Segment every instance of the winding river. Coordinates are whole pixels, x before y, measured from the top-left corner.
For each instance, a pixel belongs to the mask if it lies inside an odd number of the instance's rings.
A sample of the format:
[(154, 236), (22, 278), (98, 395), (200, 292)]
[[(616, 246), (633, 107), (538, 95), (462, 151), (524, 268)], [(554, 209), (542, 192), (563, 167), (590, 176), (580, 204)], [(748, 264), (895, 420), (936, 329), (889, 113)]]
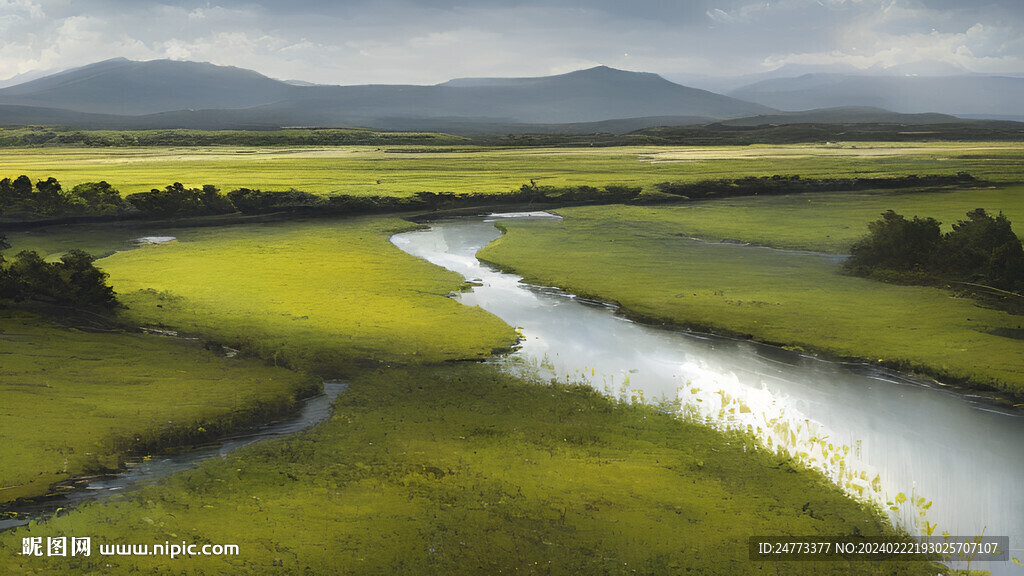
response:
[[(478, 285), (473, 291), (453, 296), (468, 306), (480, 306), (522, 331), (522, 348), (508, 360), (509, 368), (539, 372), (546, 377), (587, 381), (599, 390), (629, 399), (678, 401), (681, 413), (716, 427), (744, 429), (758, 436), (765, 446), (786, 451), (819, 470), (851, 494), (890, 508), (891, 521), (915, 534), (1009, 536), (1011, 557), (1024, 558), (1024, 415), (963, 394), (875, 367), (834, 363), (757, 344), (636, 324), (618, 315), (608, 306), (581, 301), (556, 289), (525, 285), (518, 276), (502, 273), (479, 263), (474, 254), (501, 234), (492, 223), (497, 219), (517, 217), (554, 218), (541, 212), (433, 222), (429, 229), (395, 235), (391, 241), (402, 250), (458, 273)], [(1024, 569), (1012, 562), (975, 562), (971, 569), (991, 570), (993, 574), (1024, 574)]]

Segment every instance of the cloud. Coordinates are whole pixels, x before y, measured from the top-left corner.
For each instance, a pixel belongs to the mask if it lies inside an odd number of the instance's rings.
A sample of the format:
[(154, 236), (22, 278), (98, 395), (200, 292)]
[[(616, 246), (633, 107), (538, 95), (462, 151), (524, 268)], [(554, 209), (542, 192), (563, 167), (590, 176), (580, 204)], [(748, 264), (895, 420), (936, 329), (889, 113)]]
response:
[(961, 69), (982, 72), (1022, 71), (1021, 61), (1024, 56), (1024, 45), (1021, 41), (1021, 23), (1012, 19), (996, 19), (991, 15), (1001, 11), (1002, 6), (995, 3), (987, 7), (996, 10), (972, 12), (961, 10), (941, 10), (936, 7), (942, 2), (909, 2), (860, 0), (861, 7), (845, 17), (845, 23), (835, 26), (830, 43), (818, 50), (779, 52), (765, 56), (764, 63), (767, 67), (777, 67), (786, 64), (846, 64), (862, 69), (904, 67), (919, 63), (941, 63)]
[(537, 76), (599, 64), (663, 73), (748, 73), (792, 63), (850, 64), (863, 68), (905, 65), (928, 60), (980, 71), (1024, 72), (1024, 28), (1019, 0), (991, 0), (966, 3), (955, 0), (696, 0), (687, 2), (599, 0), (357, 0), (342, 2), (323, 0), (162, 0), (158, 3), (117, 0), (92, 0), (87, 8), (69, 0), (0, 0), (0, 78), (37, 68), (68, 68), (111, 57), (192, 59), (255, 69), (270, 76), (328, 83), (434, 83), (460, 76)]
[(734, 21), (736, 19), (734, 17), (719, 8), (713, 8), (706, 12), (707, 16), (714, 22), (726, 23)]

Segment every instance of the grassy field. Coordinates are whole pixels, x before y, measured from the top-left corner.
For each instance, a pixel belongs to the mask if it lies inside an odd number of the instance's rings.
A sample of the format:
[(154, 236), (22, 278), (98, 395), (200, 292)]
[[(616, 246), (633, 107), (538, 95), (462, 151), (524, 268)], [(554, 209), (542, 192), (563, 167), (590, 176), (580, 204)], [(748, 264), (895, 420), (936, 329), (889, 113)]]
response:
[[(94, 503), (62, 518), (31, 526), (31, 536), (92, 536), (93, 555), (88, 558), (41, 558), (16, 555), (26, 530), (0, 536), (0, 560), (9, 574), (157, 573), (164, 574), (685, 574), (902, 574), (936, 574), (935, 567), (923, 563), (819, 562), (763, 563), (747, 561), (747, 539), (751, 534), (840, 535), (892, 534), (883, 521), (816, 476), (760, 450), (743, 437), (725, 437), (706, 428), (686, 424), (648, 407), (617, 404), (588, 388), (530, 385), (485, 366), (463, 364), (363, 374), (337, 400), (334, 416), (327, 423), (290, 438), (249, 447), (226, 459), (206, 461), (198, 468), (103, 505)], [(99, 544), (161, 544), (168, 542), (239, 545), (238, 557), (99, 556)]]
[[(813, 249), (807, 242), (815, 233), (816, 207), (804, 199), (751, 199), (748, 208), (738, 199), (730, 209), (706, 205), (653, 208), (613, 206), (563, 209), (564, 221), (507, 222), (507, 234), (481, 252), (480, 257), (499, 264), (543, 285), (555, 285), (578, 294), (616, 301), (631, 313), (652, 319), (709, 330), (745, 335), (761, 340), (818, 351), (835, 357), (868, 359), (902, 370), (911, 370), (995, 389), (1018, 396), (1024, 395), (1024, 323), (1019, 316), (977, 306), (974, 302), (938, 288), (892, 285), (840, 274), (840, 262), (836, 257), (730, 244), (709, 244), (689, 239), (700, 231), (729, 229), (740, 240), (779, 236), (780, 244)], [(734, 224), (748, 219), (770, 219), (772, 224), (746, 232)], [(934, 201), (932, 213), (953, 209)], [(839, 219), (853, 226), (858, 216), (849, 214)], [(793, 203), (804, 202), (807, 208), (795, 211)]]
[(0, 391), (4, 415), (0, 422), (0, 502), (43, 494), (51, 483), (85, 473), (118, 467), (126, 452), (186, 444), (232, 428), (260, 423), (285, 412), (299, 395), (310, 395), (321, 387), (317, 379), (251, 360), (233, 359), (204, 350), (201, 344), (136, 333), (88, 331), (67, 327), (29, 312), (0, 309)]
[[(398, 219), (365, 219), (356, 221), (159, 231), (181, 237), (173, 243), (120, 252), (100, 262), (113, 274), (113, 285), (129, 308), (120, 313), (126, 324), (169, 327), (242, 349), (244, 353), (274, 363), (332, 375), (343, 374), (357, 366), (477, 358), (515, 342), (513, 330), (486, 312), (462, 306), (445, 296), (462, 285), (462, 278), (404, 254), (386, 242), (389, 232), (414, 226)], [(10, 312), (0, 318), (5, 418), (0, 426), (4, 442), (0, 500), (40, 494), (53, 481), (106, 466), (115, 468), (124, 449), (186, 444), (201, 426), (212, 433), (247, 420), (266, 420), (287, 407), (300, 388), (308, 390), (314, 381), (300, 373), (266, 367), (257, 362), (224, 359), (193, 345), (141, 334), (89, 332), (58, 325), (34, 315)], [(33, 248), (54, 255), (71, 246), (91, 247), (101, 254), (128, 247), (127, 239), (145, 234), (140, 229), (92, 226), (12, 234), (10, 252)]]
[[(463, 285), (462, 278), (400, 252), (386, 241), (389, 234), (414, 226), (396, 218), (368, 217), (203, 228), (53, 227), (8, 234), (14, 251), (33, 247), (54, 256), (73, 246), (111, 255), (99, 261), (128, 309), (120, 315), (129, 324), (170, 328), (237, 348), (268, 363), (352, 380), (329, 422), (291, 438), (256, 445), (123, 497), (0, 536), (0, 563), (11, 573), (354, 573), (492, 573), (935, 574), (928, 565), (818, 563), (760, 564), (745, 560), (749, 535), (892, 534), (883, 521), (816, 475), (757, 449), (749, 439), (691, 426), (646, 407), (622, 405), (583, 388), (538, 386), (462, 360), (483, 358), (515, 341), (512, 329), (482, 310), (467, 308), (445, 296)], [(895, 286), (838, 275), (836, 257), (694, 242), (689, 237), (741, 239), (781, 247), (839, 252), (886, 208), (940, 218), (947, 224), (979, 205), (1024, 221), (1019, 186), (956, 192), (827, 194), (739, 199), (657, 208), (614, 206), (566, 209), (563, 223), (511, 222), (508, 235), (484, 252), (487, 258), (575, 292), (617, 300), (636, 314), (913, 368), (926, 369), (1018, 392), (1024, 383), (1020, 320), (933, 289)], [(373, 149), (5, 149), (2, 175), (58, 178), (67, 188), (81, 181), (107, 180), (128, 194), (181, 181), (187, 185), (402, 195), (419, 191), (502, 192), (534, 180), (539, 184), (640, 185), (650, 191), (657, 182), (776, 174), (827, 177), (969, 172), (977, 177), (1013, 183), (1024, 160), (1024, 145), (982, 143), (962, 145), (755, 146), (738, 148), (479, 149), (388, 151)], [(175, 412), (182, 397), (216, 405), (215, 399), (163, 388), (148, 407), (125, 401), (125, 410), (138, 412), (137, 426), (107, 407), (115, 383), (149, 382), (133, 372), (198, 385), (219, 366), (277, 374), (286, 372), (194, 351), (176, 362), (170, 341), (138, 335), (81, 334), (32, 320), (55, 352), (32, 357), (44, 348), (14, 348), (11, 365), (50, 387), (54, 359), (67, 382), (76, 374), (111, 382), (109, 391), (86, 394), (65, 385), (53, 401), (120, 424), (130, 433), (148, 429), (144, 419), (189, 420)], [(58, 559), (20, 556), (22, 536), (93, 536), (93, 544), (238, 543), (237, 558), (102, 557)], [(29, 467), (58, 470), (68, 449), (59, 439), (99, 425), (61, 409), (30, 410), (33, 386), (17, 400), (23, 429), (66, 423)], [(124, 252), (126, 239), (146, 235), (176, 235), (177, 241)], [(18, 316), (10, 317), (0, 338), (16, 342)]]
[(415, 226), (400, 219), (365, 218), (340, 221), (327, 220), (180, 230), (177, 241), (115, 254), (99, 262), (128, 309), (123, 315), (131, 324), (164, 326), (223, 342), (283, 366), (334, 376), (360, 366), (429, 362), (488, 357), (494, 349), (511, 346), (516, 338), (511, 328), (487, 312), (461, 305), (445, 296), (462, 285), (463, 278), (401, 252), (386, 241), (389, 234)]
[(966, 213), (977, 208), (983, 208), (993, 215), (1003, 212), (1014, 225), (1019, 236), (1024, 230), (1024, 186), (1006, 186), (929, 192), (909, 191), (879, 191), (822, 193), (769, 197), (750, 197), (691, 203), (683, 207), (645, 208), (640, 207), (616, 208), (616, 216), (634, 222), (650, 222), (666, 229), (675, 228), (679, 233), (713, 242), (729, 239), (784, 249), (821, 251), (837, 254), (846, 254), (854, 242), (868, 233), (867, 224), (880, 218), (882, 213), (891, 209), (906, 216), (934, 217), (941, 222), (943, 231), (949, 231), (954, 223), (965, 218)]
[(791, 145), (728, 147), (645, 147), (516, 149), (460, 147), (449, 148), (309, 147), (273, 148), (212, 147), (172, 148), (4, 148), (0, 178), (25, 174), (34, 180), (55, 177), (67, 188), (82, 182), (106, 180), (125, 194), (146, 191), (180, 181), (187, 186), (212, 184), (226, 191), (242, 187), (276, 190), (300, 189), (308, 192), (406, 196), (420, 191), (502, 193), (533, 181), (540, 185), (631, 185), (651, 190), (659, 182), (781, 174), (807, 177), (900, 176), (911, 174), (951, 174), (964, 170), (981, 179), (1017, 180), (1024, 162), (1024, 145), (1017, 143), (945, 143), (923, 144), (861, 143), (854, 145)]
[[(254, 446), (104, 504), (90, 504), (63, 517), (0, 536), (0, 560), (10, 573), (253, 573), (266, 574), (321, 573), (339, 567), (354, 574), (511, 572), (551, 574), (708, 571), (712, 573), (751, 574), (778, 567), (746, 561), (746, 538), (752, 534), (892, 534), (880, 516), (851, 501), (817, 475), (755, 448), (750, 440), (683, 423), (650, 407), (620, 405), (586, 388), (538, 386), (500, 373), (491, 366), (457, 363), (430, 367), (443, 360), (474, 358), (509, 342), (512, 330), (489, 315), (443, 297), (462, 280), (399, 251), (387, 242), (388, 234), (411, 225), (388, 217), (176, 230), (176, 242), (116, 254), (100, 261), (130, 307), (124, 317), (136, 323), (169, 325), (320, 373), (346, 372), (353, 380), (327, 423), (295, 437)], [(240, 545), (239, 557), (144, 557), (39, 558), (19, 556), (22, 536), (92, 536), (96, 552), (100, 543), (216, 543)], [(831, 563), (784, 565), (788, 573), (931, 573), (927, 566)], [(58, 251), (72, 233), (64, 229), (55, 237), (29, 236), (36, 244)], [(121, 241), (108, 230), (88, 241), (106, 251)], [(113, 363), (94, 376), (127, 382), (125, 370)], [(169, 414), (176, 398), (154, 402), (152, 409)], [(164, 367), (155, 361), (149, 369), (165, 375), (184, 366)], [(42, 420), (67, 414), (60, 410), (42, 413)]]

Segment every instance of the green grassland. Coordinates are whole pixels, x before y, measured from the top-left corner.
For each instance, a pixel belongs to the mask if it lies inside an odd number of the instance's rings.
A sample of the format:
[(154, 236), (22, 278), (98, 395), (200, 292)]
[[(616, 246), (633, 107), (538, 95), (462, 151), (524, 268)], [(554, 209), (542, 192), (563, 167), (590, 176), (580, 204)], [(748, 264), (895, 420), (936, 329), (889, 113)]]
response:
[(516, 337), (511, 328), (482, 309), (465, 307), (446, 296), (462, 286), (462, 277), (401, 252), (386, 241), (390, 234), (415, 227), (405, 220), (385, 218), (364, 218), (341, 221), (328, 220), (180, 230), (177, 241), (115, 254), (98, 262), (129, 309), (122, 314), (129, 322), (141, 325), (158, 325), (220, 341), (276, 363), (321, 374), (339, 375), (359, 366), (416, 362), (436, 362), (489, 356), (493, 350), (512, 346)]
[(260, 423), (286, 412), (297, 396), (309, 396), (321, 387), (317, 379), (249, 360), (227, 358), (202, 349), (201, 344), (136, 333), (91, 331), (64, 326), (29, 312), (0, 309), (0, 391), (4, 415), (0, 420), (0, 502), (44, 494), (51, 483), (76, 475), (117, 468), (127, 453), (190, 443), (233, 428)]
[(1019, 236), (1024, 230), (1024, 185), (1002, 185), (997, 187), (984, 186), (921, 192), (917, 190), (836, 192), (763, 197), (728, 198), (719, 200), (694, 202), (681, 207), (621, 207), (614, 210), (615, 215), (632, 222), (649, 222), (700, 239), (715, 242), (727, 239), (784, 249), (820, 251), (837, 254), (846, 254), (854, 242), (867, 234), (867, 224), (880, 218), (881, 214), (890, 209), (906, 216), (933, 217), (942, 222), (944, 231), (949, 231), (955, 222), (965, 219), (966, 213), (977, 208), (983, 208), (993, 215), (1003, 212), (1014, 225)]
[(124, 194), (146, 191), (176, 182), (195, 187), (210, 183), (226, 191), (243, 187), (271, 190), (296, 189), (314, 193), (407, 196), (421, 191), (503, 193), (533, 181), (540, 185), (641, 186), (649, 192), (659, 182), (783, 174), (822, 178), (900, 176), (911, 174), (951, 174), (965, 170), (980, 179), (1016, 180), (1024, 163), (1024, 145), (1017, 143), (859, 143), (855, 145), (768, 145), (716, 147), (507, 148), (458, 147), (281, 147), (77, 148), (4, 148), (0, 175), (12, 178), (24, 173), (34, 180), (56, 177), (66, 189), (83, 182), (106, 180)]
[[(656, 209), (616, 206), (563, 209), (564, 222), (507, 222), (507, 234), (483, 250), (479, 256), (545, 285), (556, 285), (575, 293), (618, 302), (631, 314), (654, 320), (751, 337), (759, 340), (818, 351), (834, 357), (870, 359), (897, 368), (998, 390), (1018, 397), (1024, 394), (1024, 347), (1021, 317), (978, 305), (941, 288), (893, 285), (841, 274), (839, 259), (823, 254), (804, 254), (761, 247), (696, 242), (690, 236), (728, 229), (739, 240), (779, 237), (779, 244), (804, 248), (817, 247), (808, 241), (814, 237), (818, 212), (814, 202), (803, 198), (732, 200), (728, 209), (712, 202)], [(854, 212), (843, 214), (842, 202), (833, 205), (831, 216), (863, 230), (857, 221), (857, 199), (849, 200)], [(927, 202), (928, 195), (901, 195), (892, 197), (890, 206), (899, 209), (901, 197), (915, 205)], [(763, 227), (745, 230), (734, 225), (745, 220), (771, 221)], [(943, 213), (955, 209), (935, 200), (929, 213)], [(792, 205), (802, 202), (806, 207), (798, 211)]]
[[(177, 241), (113, 254), (99, 261), (127, 308), (120, 316), (128, 324), (165, 327), (238, 348), (271, 364), (352, 380), (328, 423), (293, 437), (256, 445), (140, 490), (0, 537), (0, 561), (11, 573), (325, 573), (600, 573), (935, 573), (925, 564), (819, 563), (759, 564), (746, 561), (746, 537), (755, 534), (827, 535), (892, 533), (884, 522), (812, 473), (756, 449), (747, 437), (727, 436), (673, 419), (650, 407), (622, 405), (580, 387), (538, 386), (499, 373), (492, 367), (448, 361), (482, 358), (514, 343), (514, 331), (494, 317), (445, 297), (464, 283), (460, 277), (402, 253), (386, 237), (414, 226), (398, 218), (367, 217), (144, 231), (104, 225), (34, 229), (8, 234), (14, 251), (33, 246), (52, 256), (81, 245), (107, 255), (140, 235), (174, 235)], [(617, 300), (635, 314), (688, 325), (725, 330), (839, 355), (882, 359), (896, 367), (926, 369), (1019, 393), (1024, 379), (1019, 320), (933, 288), (901, 287), (839, 275), (836, 259), (741, 246), (694, 243), (689, 237), (734, 238), (778, 246), (841, 252), (881, 210), (919, 207), (949, 224), (965, 205), (1022, 214), (1016, 186), (956, 192), (822, 194), (700, 202), (656, 208), (616, 206), (565, 209), (563, 223), (509, 222), (507, 235), (485, 251), (485, 258), (579, 293)], [(179, 181), (185, 184), (394, 195), (433, 191), (501, 193), (533, 180), (542, 185), (641, 185), (649, 192), (657, 182), (785, 174), (820, 178), (966, 172), (1003, 184), (1018, 180), (1024, 145), (974, 143), (963, 145), (756, 146), (737, 148), (479, 149), (388, 151), (369, 148), (10, 149), (4, 151), (3, 174), (58, 178), (65, 186), (105, 179), (129, 194)], [(18, 555), (22, 536), (91, 535), (95, 543), (230, 543), (242, 546), (239, 558), (29, 558)], [(92, 358), (120, 357), (97, 335), (83, 334), (83, 343), (64, 344), (66, 371), (89, 372)], [(136, 335), (159, 348), (131, 365), (149, 374), (169, 375), (187, 364), (155, 358), (170, 341)], [(161, 396), (150, 408), (163, 419), (178, 399)], [(37, 427), (67, 418), (58, 408), (25, 425)], [(129, 371), (115, 363), (96, 377), (121, 381)], [(43, 327), (55, 344), (79, 334)], [(821, 223), (806, 208), (822, 202)], [(191, 362), (230, 362), (209, 354)], [(82, 351), (89, 338), (100, 348)]]
[[(829, 535), (892, 535), (885, 522), (818, 477), (755, 447), (750, 440), (687, 424), (648, 407), (618, 404), (586, 387), (530, 385), (487, 366), (462, 364), (362, 374), (338, 400), (331, 420), (296, 436), (249, 447), (105, 504), (92, 503), (71, 514), (29, 527), (31, 536), (92, 536), (93, 556), (86, 558), (19, 557), (23, 530), (0, 536), (0, 560), (9, 574), (61, 573), (261, 574), (765, 574), (935, 574), (935, 567), (924, 563), (818, 562), (764, 563), (747, 561), (747, 537), (758, 534)], [(161, 544), (168, 542), (238, 544), (241, 553), (234, 557), (99, 557), (97, 547), (105, 543)]]
[[(99, 262), (113, 273), (112, 283), (128, 308), (120, 312), (126, 325), (161, 326), (240, 348), (249, 356), (322, 374), (341, 375), (356, 366), (483, 357), (515, 341), (513, 329), (481, 310), (467, 308), (444, 296), (462, 286), (462, 278), (404, 254), (386, 242), (390, 232), (415, 226), (398, 219), (362, 219), (357, 221), (159, 230), (160, 234), (179, 235), (174, 243), (119, 252)], [(116, 468), (123, 453), (187, 443), (201, 426), (212, 433), (235, 425), (264, 420), (287, 408), (298, 391), (310, 392), (313, 380), (299, 373), (265, 367), (250, 360), (224, 359), (193, 345), (141, 334), (90, 332), (58, 325), (31, 314), (10, 312), (0, 318), (5, 417), (0, 433), (4, 438), (0, 500), (42, 494), (53, 481), (106, 466)], [(23, 231), (10, 236), (11, 252), (38, 248), (51, 257), (72, 246), (89, 246), (102, 255), (129, 247), (128, 239), (145, 234), (141, 228), (96, 225)]]
[[(460, 278), (402, 253), (387, 242), (388, 234), (412, 227), (401, 219), (366, 218), (175, 230), (177, 241), (115, 254), (100, 261), (128, 306), (126, 321), (178, 328), (301, 368), (353, 377), (329, 421), (297, 436), (253, 446), (102, 504), (92, 503), (63, 516), (0, 536), (0, 560), (9, 573), (322, 573), (340, 569), (354, 574), (515, 572), (545, 574), (677, 572), (740, 574), (785, 568), (787, 574), (928, 574), (930, 566), (832, 562), (760, 565), (746, 560), (747, 537), (753, 534), (893, 534), (882, 517), (849, 499), (818, 475), (756, 448), (751, 440), (684, 423), (650, 407), (620, 404), (584, 387), (540, 386), (499, 373), (493, 366), (440, 361), (478, 357), (511, 341), (511, 329), (480, 310), (467, 308), (444, 296), (461, 285)], [(182, 541), (240, 545), (239, 557), (102, 557), (95, 552), (100, 543), (160, 543)], [(95, 548), (91, 558), (34, 558), (19, 555), (22, 536), (92, 536)], [(155, 364), (148, 368), (177, 382), (181, 366)], [(107, 230), (89, 241), (101, 249), (119, 242)], [(31, 240), (59, 252), (66, 228), (56, 238)], [(164, 399), (151, 407), (169, 414), (176, 399)], [(106, 376), (122, 381), (125, 375), (115, 362)], [(67, 364), (84, 372), (83, 353)]]

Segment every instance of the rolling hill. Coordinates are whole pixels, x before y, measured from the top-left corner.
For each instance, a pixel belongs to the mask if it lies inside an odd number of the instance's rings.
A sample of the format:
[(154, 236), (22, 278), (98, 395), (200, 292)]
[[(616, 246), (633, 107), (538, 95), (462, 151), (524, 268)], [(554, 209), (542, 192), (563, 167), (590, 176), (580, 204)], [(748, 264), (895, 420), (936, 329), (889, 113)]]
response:
[(948, 114), (1023, 116), (1024, 78), (1002, 77), (939, 78), (877, 77), (847, 74), (816, 74), (763, 80), (732, 91), (729, 96), (677, 84), (655, 74), (625, 71), (602, 66), (553, 76), (522, 78), (461, 78), (435, 85), (369, 85), (337, 86), (278, 81), (249, 70), (203, 63), (163, 60), (144, 62), (113, 59), (0, 88), (0, 125), (58, 125), (81, 129), (165, 129), (172, 128), (269, 130), (287, 126), (368, 128), (373, 130), (446, 132), (462, 135), (514, 133), (556, 134), (623, 133), (663, 126), (689, 126), (717, 124), (723, 127), (806, 124), (943, 125), (964, 121)]
[(55, 74), (0, 90), (0, 124), (32, 122), (34, 118), (59, 118), (68, 123), (90, 127), (133, 128), (208, 128), (302, 126), (359, 126), (371, 128), (408, 129), (427, 124), (496, 125), (589, 123), (643, 117), (683, 117), (700, 120), (732, 118), (775, 111), (767, 107), (672, 83), (656, 75), (599, 67), (550, 77), (494, 79), (460, 79), (433, 86), (391, 85), (340, 86), (300, 85), (277, 81), (247, 70), (201, 63), (162, 60), (147, 62), (114, 59)]

